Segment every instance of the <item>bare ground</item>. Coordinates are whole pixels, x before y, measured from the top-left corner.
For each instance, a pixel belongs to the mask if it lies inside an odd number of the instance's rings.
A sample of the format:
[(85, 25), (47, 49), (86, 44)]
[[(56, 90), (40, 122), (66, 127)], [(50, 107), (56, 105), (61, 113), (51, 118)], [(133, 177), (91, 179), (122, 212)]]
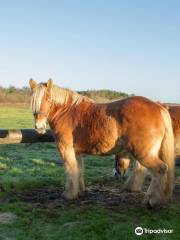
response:
[[(66, 206), (73, 203), (79, 206), (83, 206), (91, 204), (99, 205), (103, 206), (107, 208), (126, 208), (143, 207), (143, 201), (145, 196), (145, 192), (135, 193), (126, 192), (122, 192), (123, 184), (122, 184), (116, 182), (114, 186), (107, 186), (97, 185), (88, 187), (84, 195), (78, 199), (74, 201), (67, 201), (62, 198), (61, 195), (63, 191), (63, 188), (56, 187), (52, 186), (51, 187), (39, 188), (29, 191), (24, 192), (19, 195), (20, 199), (23, 203), (31, 203), (35, 207), (40, 208), (44, 208), (52, 206), (54, 208), (61, 206)], [(180, 202), (180, 182), (179, 179), (176, 183), (173, 202)]]

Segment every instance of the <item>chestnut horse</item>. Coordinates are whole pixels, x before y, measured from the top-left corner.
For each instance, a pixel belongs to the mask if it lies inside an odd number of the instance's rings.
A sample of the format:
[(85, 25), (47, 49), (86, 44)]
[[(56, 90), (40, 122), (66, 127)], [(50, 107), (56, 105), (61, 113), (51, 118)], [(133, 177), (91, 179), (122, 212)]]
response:
[(83, 174), (83, 166), (81, 154), (107, 155), (112, 154), (116, 154), (123, 149), (127, 149), (141, 164), (152, 172), (153, 177), (149, 188), (147, 192), (147, 203), (153, 207), (157, 205), (162, 204), (171, 198), (173, 190), (174, 174), (174, 139), (171, 120), (169, 113), (164, 107), (157, 104), (144, 97), (133, 97), (105, 104), (98, 104), (89, 98), (80, 95), (75, 92), (53, 85), (51, 79), (46, 83), (37, 84), (32, 78), (29, 83), (32, 90), (32, 110), (34, 114), (35, 122), (35, 128), (41, 132), (46, 131), (46, 122), (48, 122), (54, 133), (58, 149), (64, 162), (66, 176), (65, 190), (62, 196), (67, 199), (74, 199), (81, 195), (85, 189)]
[[(141, 191), (147, 171), (148, 170), (144, 167), (137, 161), (134, 166), (133, 169), (132, 173), (125, 184), (125, 185), (124, 189), (130, 191)], [(175, 148), (175, 155), (176, 157), (180, 157), (180, 106), (169, 106), (167, 105), (166, 107), (169, 111), (172, 121), (173, 130), (174, 134)], [(115, 156), (115, 166), (114, 173), (115, 175), (119, 175), (122, 177), (124, 176), (130, 167), (132, 161), (130, 161), (130, 154), (125, 151), (122, 151), (121, 153)]]

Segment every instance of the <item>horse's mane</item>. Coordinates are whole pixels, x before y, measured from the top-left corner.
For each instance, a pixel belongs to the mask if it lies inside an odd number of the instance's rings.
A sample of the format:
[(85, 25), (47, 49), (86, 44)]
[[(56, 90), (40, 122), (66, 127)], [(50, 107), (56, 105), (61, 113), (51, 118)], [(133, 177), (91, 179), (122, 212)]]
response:
[(53, 102), (57, 104), (66, 104), (68, 101), (70, 97), (72, 100), (71, 104), (73, 105), (77, 105), (83, 101), (84, 100), (90, 102), (94, 102), (93, 100), (85, 96), (78, 94), (78, 93), (71, 90), (65, 88), (61, 88), (55, 85), (53, 85), (52, 92), (52, 100), (51, 98), (52, 102)]
[[(82, 101), (93, 102), (95, 101), (92, 99), (82, 95), (78, 94), (78, 93), (68, 89), (59, 87), (60, 86), (54, 85), (52, 87), (51, 98), (51, 102), (58, 105), (58, 104), (62, 105), (66, 104), (71, 99), (70, 104), (75, 106), (76, 105), (80, 104)], [(41, 101), (46, 89), (46, 83), (42, 83), (38, 84), (34, 92), (33, 92), (31, 104), (33, 112), (35, 112), (39, 111), (41, 103)]]

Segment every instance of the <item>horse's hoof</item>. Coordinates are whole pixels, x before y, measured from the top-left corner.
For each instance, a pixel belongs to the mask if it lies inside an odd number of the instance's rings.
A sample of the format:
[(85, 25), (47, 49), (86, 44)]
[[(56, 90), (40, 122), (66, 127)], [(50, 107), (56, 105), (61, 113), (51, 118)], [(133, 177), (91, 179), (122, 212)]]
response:
[(67, 191), (64, 191), (61, 196), (62, 196), (63, 199), (68, 200), (73, 200), (78, 198), (78, 195), (74, 195), (71, 193)]
[(145, 198), (144, 203), (143, 201), (144, 205), (145, 205), (149, 208), (154, 209), (161, 208), (164, 204), (164, 203), (161, 198), (159, 194), (159, 196), (156, 195), (156, 196), (147, 195)]
[(157, 209), (162, 207), (162, 204), (160, 202), (153, 199), (149, 199), (149, 201), (147, 203), (147, 207), (151, 209)]

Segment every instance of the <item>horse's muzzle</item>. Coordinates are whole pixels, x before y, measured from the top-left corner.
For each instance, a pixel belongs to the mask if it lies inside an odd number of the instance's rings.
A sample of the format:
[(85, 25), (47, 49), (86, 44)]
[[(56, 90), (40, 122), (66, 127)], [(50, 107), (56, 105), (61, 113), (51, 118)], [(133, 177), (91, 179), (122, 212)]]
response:
[(116, 179), (120, 179), (125, 180), (126, 176), (125, 178), (126, 172), (127, 171), (122, 171), (120, 172), (115, 169), (117, 168), (113, 168), (112, 176), (116, 178)]
[(45, 129), (47, 128), (38, 128), (40, 129), (35, 128), (38, 133), (41, 134), (45, 134), (47, 130)]
[(46, 123), (37, 123), (36, 121), (35, 127), (36, 131), (40, 134), (44, 134), (46, 131)]

